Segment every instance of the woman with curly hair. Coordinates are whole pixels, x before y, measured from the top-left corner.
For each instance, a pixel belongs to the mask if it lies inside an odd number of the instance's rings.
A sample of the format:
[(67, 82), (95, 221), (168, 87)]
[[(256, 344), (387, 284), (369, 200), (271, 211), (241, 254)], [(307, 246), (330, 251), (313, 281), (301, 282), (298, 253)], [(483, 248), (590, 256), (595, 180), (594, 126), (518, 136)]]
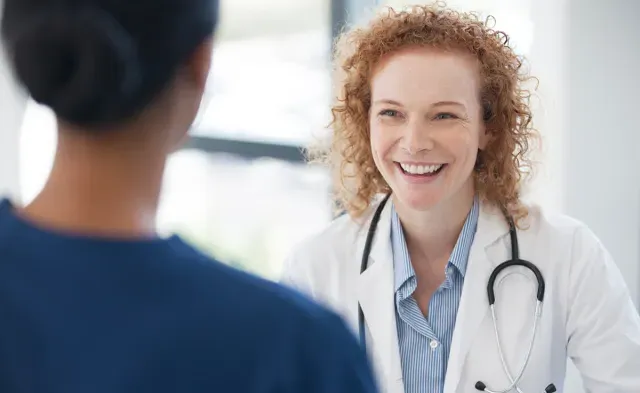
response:
[(584, 224), (567, 217), (550, 215), (521, 199), (522, 186), (532, 166), (529, 157), (535, 136), (523, 63), (510, 46), (508, 36), (473, 14), (460, 13), (437, 4), (407, 8), (400, 12), (390, 9), (362, 27), (346, 32), (337, 43), (336, 60), (339, 73), (339, 96), (333, 108), (333, 141), (328, 148), (314, 151), (314, 159), (328, 163), (333, 171), (338, 204), (347, 214), (336, 219), (326, 230), (296, 247), (286, 264), (283, 280), (339, 311), (359, 335), (374, 363), (383, 391), (417, 393), (490, 391), (537, 392), (563, 391), (567, 357), (572, 359), (582, 374), (587, 392), (640, 393), (640, 320), (618, 268), (598, 239)]

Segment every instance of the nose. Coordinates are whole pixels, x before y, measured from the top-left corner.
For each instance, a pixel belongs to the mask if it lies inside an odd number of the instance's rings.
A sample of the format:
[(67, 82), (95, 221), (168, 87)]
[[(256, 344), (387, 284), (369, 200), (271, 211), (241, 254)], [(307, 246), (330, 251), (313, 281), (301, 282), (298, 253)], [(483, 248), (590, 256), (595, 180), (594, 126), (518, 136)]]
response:
[(434, 149), (434, 141), (431, 134), (425, 125), (418, 121), (414, 121), (408, 122), (403, 132), (403, 135), (401, 139), (400, 147), (412, 156), (423, 151), (429, 151)]

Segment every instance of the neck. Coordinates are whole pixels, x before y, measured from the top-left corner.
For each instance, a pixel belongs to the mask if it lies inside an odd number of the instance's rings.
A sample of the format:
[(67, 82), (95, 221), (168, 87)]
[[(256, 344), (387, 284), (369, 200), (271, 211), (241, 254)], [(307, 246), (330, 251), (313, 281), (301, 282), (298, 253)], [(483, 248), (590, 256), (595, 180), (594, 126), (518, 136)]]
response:
[(430, 264), (448, 259), (455, 245), (473, 204), (474, 194), (473, 184), (467, 190), (459, 193), (452, 199), (441, 203), (426, 211), (415, 211), (404, 206), (394, 198), (394, 205), (402, 225), (408, 249), (413, 261)]
[(39, 195), (22, 211), (26, 217), (50, 228), (71, 232), (97, 236), (132, 237), (155, 237), (155, 222), (166, 156), (152, 151), (148, 147), (127, 145), (100, 141), (84, 136), (66, 136), (61, 133), (52, 170), (47, 182)]

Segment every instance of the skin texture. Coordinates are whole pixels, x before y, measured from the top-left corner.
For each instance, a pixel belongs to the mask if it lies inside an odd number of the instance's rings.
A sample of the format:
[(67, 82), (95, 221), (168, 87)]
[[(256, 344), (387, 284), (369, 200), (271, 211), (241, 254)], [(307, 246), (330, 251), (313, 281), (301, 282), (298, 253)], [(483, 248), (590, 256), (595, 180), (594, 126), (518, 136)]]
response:
[[(418, 289), (415, 295), (425, 313), (431, 294), (444, 279), (444, 268), (473, 202), (475, 192), (473, 173), (478, 151), (486, 146), (487, 140), (480, 102), (480, 78), (476, 59), (461, 53), (425, 48), (409, 48), (389, 55), (381, 60), (371, 81), (372, 103), (370, 113), (371, 147), (375, 164), (392, 191), (393, 201), (402, 223), (418, 282)], [(411, 165), (444, 165), (443, 169), (434, 176), (409, 175), (400, 168), (399, 163)]]

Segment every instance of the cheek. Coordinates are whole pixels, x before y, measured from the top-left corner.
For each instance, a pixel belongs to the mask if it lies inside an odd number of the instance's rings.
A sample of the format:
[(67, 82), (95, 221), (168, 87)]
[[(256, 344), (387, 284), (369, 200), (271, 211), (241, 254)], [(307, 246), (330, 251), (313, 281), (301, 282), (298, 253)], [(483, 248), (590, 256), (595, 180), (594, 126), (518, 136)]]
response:
[(370, 140), (371, 148), (375, 156), (379, 159), (383, 159), (390, 151), (394, 144), (394, 139), (393, 133), (382, 125), (378, 124), (372, 124), (370, 127)]
[(381, 129), (378, 125), (372, 124), (370, 127), (370, 144), (374, 160), (378, 166), (381, 159), (384, 155), (385, 149), (384, 147), (385, 143), (383, 138), (384, 134)]
[(390, 164), (387, 159), (390, 155), (394, 144), (393, 140), (393, 136), (385, 127), (378, 124), (374, 124), (370, 126), (370, 143), (373, 160), (378, 171), (388, 182), (388, 177), (390, 169)]
[(442, 142), (442, 146), (446, 146), (446, 149), (454, 156), (456, 161), (464, 167), (475, 164), (476, 157), (479, 144), (478, 137), (467, 132), (461, 132), (459, 133), (452, 133), (445, 138)]

